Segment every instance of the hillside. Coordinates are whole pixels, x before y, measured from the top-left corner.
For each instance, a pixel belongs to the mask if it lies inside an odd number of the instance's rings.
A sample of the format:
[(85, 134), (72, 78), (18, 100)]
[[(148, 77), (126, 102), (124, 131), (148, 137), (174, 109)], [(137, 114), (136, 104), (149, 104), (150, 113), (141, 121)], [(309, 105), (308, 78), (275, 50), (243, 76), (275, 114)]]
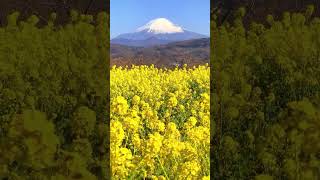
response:
[(209, 63), (210, 49), (210, 38), (204, 38), (202, 39), (190, 40), (172, 43), (166, 45), (162, 45), (145, 48), (139, 47), (134, 47), (119, 45), (111, 44), (110, 50), (111, 54), (111, 66), (115, 65), (120, 66), (135, 64), (136, 65), (140, 65), (144, 64), (148, 65), (155, 64), (155, 66), (173, 67), (179, 65), (187, 64), (190, 66), (202, 64)]

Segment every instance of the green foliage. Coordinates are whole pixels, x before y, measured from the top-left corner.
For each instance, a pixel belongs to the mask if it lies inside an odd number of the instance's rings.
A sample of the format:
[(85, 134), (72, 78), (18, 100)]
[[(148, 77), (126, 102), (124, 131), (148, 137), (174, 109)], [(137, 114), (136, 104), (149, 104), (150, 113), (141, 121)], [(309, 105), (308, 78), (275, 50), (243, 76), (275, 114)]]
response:
[(318, 17), (313, 17), (314, 6), (309, 6), (304, 13), (292, 13), (284, 12), (282, 20), (275, 20), (270, 14), (267, 18), (268, 25), (253, 23), (246, 29), (242, 23), (242, 18), (245, 13), (244, 9), (240, 9), (233, 24), (225, 24), (218, 27), (212, 21), (211, 34), (212, 42), (211, 51), (212, 83), (214, 96), (212, 109), (215, 126), (212, 149), (212, 159), (215, 179), (320, 179), (320, 173), (320, 122), (320, 70), (320, 22)]
[(109, 31), (108, 24), (108, 15), (103, 12), (96, 17), (78, 14), (76, 11), (72, 11), (69, 25), (61, 26), (53, 26), (57, 15), (53, 13), (47, 25), (40, 28), (36, 26), (40, 18), (34, 15), (23, 21), (17, 21), (20, 13), (16, 12), (8, 16), (8, 26), (0, 28), (0, 172), (0, 179), (102, 179), (107, 179), (105, 171), (107, 163), (103, 158), (108, 157), (107, 144), (108, 133), (101, 133), (101, 127), (107, 127), (107, 94), (108, 46)]

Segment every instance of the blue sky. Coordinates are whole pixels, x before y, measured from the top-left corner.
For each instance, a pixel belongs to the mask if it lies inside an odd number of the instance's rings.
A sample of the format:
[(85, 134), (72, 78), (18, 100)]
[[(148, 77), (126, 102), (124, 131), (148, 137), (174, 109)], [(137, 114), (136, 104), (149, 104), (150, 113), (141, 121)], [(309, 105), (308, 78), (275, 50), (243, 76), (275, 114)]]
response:
[(210, 36), (210, 0), (111, 0), (110, 9), (110, 22), (111, 38), (113, 38), (120, 34), (124, 33), (133, 32), (139, 27), (156, 18), (167, 18), (175, 24), (179, 25), (188, 30)]

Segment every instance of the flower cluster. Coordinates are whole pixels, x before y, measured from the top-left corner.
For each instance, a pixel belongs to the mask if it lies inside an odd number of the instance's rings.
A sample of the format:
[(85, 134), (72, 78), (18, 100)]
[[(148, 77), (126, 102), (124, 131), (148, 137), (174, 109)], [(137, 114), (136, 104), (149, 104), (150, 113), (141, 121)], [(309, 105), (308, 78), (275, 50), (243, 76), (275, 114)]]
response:
[(210, 165), (209, 149), (210, 145), (210, 70), (208, 65), (188, 69), (185, 67), (181, 69), (177, 68), (173, 70), (155, 68), (154, 66), (133, 66), (132, 68), (114, 67), (111, 70), (111, 114), (111, 161), (112, 175), (114, 179), (141, 179), (145, 178), (156, 179), (209, 179)]

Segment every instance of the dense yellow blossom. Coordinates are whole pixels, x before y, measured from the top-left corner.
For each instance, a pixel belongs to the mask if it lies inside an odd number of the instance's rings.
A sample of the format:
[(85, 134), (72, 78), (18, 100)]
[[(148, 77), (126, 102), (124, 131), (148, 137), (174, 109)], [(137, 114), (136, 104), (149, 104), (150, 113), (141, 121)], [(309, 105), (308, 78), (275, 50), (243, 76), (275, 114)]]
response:
[(209, 157), (210, 137), (210, 73), (208, 65), (187, 69), (185, 65), (182, 69), (177, 68), (173, 70), (155, 68), (154, 66), (134, 66), (131, 68), (113, 67), (111, 71), (111, 115), (111, 163), (113, 179), (141, 179), (145, 178), (162, 180), (169, 179), (209, 179), (210, 163)]

